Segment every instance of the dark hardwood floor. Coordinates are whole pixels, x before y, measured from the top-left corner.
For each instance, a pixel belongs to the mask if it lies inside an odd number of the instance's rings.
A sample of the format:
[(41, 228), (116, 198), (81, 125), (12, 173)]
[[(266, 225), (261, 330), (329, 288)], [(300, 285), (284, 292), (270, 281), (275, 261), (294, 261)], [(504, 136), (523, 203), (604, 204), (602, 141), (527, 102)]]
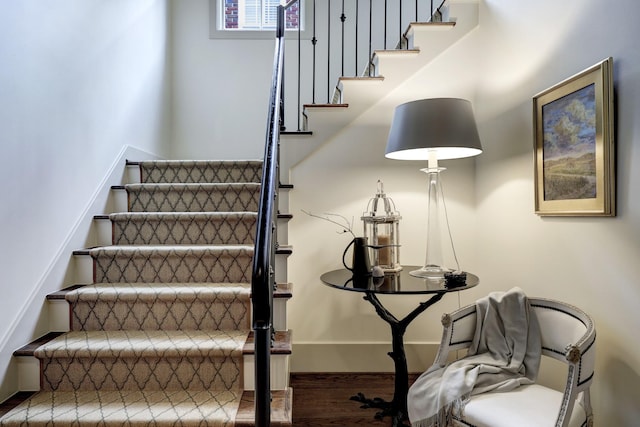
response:
[[(378, 410), (373, 408), (365, 409), (360, 408), (361, 403), (349, 399), (360, 391), (367, 397), (380, 397), (390, 401), (393, 395), (393, 374), (376, 373), (292, 373), (290, 384), (293, 390), (293, 427), (321, 427), (325, 426), (340, 427), (391, 426), (391, 419), (387, 417), (380, 421), (374, 418)], [(32, 393), (20, 393), (0, 406), (0, 415), (7, 411)], [(410, 375), (411, 383), (418, 375)]]
[[(339, 426), (343, 427), (382, 426), (391, 426), (391, 419), (387, 417), (382, 420), (378, 420), (374, 418), (379, 409), (361, 409), (361, 403), (348, 399), (360, 391), (367, 397), (380, 397), (387, 400), (391, 400), (393, 393), (393, 374), (377, 373), (366, 374), (356, 373), (291, 373), (291, 383), (293, 390), (293, 427), (306, 427)], [(410, 381), (414, 380), (417, 375), (412, 375)]]

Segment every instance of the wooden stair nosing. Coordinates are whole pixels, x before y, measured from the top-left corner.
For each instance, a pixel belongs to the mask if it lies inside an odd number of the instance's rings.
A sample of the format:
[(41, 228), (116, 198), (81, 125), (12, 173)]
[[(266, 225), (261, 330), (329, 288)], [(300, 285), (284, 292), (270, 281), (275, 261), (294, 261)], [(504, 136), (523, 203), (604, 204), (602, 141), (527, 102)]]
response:
[(303, 107), (304, 109), (311, 108), (327, 108), (331, 109), (336, 108), (348, 108), (349, 104), (344, 104), (338, 103), (334, 104), (330, 103), (327, 103), (323, 104), (304, 104)]
[[(13, 352), (13, 356), (29, 356), (33, 357), (36, 349), (42, 345), (65, 333), (66, 332), (50, 332), (18, 349)], [(275, 341), (272, 346), (272, 350), (271, 354), (287, 355), (292, 353), (292, 348), (291, 331), (277, 331), (275, 335)], [(253, 331), (249, 331), (249, 334), (242, 351), (244, 355), (248, 355), (253, 354), (255, 350), (254, 341), (254, 335)]]
[[(293, 214), (287, 213), (277, 213), (278, 219), (287, 220), (289, 220), (293, 218)], [(109, 220), (111, 216), (107, 215), (94, 215), (93, 219), (96, 220)], [(153, 213), (156, 214), (161, 214), (164, 212), (156, 212), (158, 213)], [(186, 214), (192, 213), (190, 212), (183, 212)], [(169, 213), (173, 215), (176, 213)]]
[(35, 394), (37, 392), (31, 391), (19, 391), (14, 394), (4, 401), (0, 403), (0, 417), (4, 416), (8, 412)]
[(416, 28), (428, 28), (436, 30), (442, 30), (451, 29), (456, 26), (456, 21), (447, 21), (445, 22), (411, 22), (406, 29), (403, 34), (403, 38), (408, 38), (409, 34)]
[(65, 299), (65, 295), (71, 291), (86, 286), (86, 284), (75, 284), (49, 294), (46, 297), (47, 300), (63, 300)]
[(339, 77), (339, 83), (344, 81), (365, 82), (381, 82), (385, 80), (384, 76), (355, 76), (349, 77), (341, 76), (343, 77)]
[[(276, 331), (274, 341), (271, 347), (271, 355), (290, 355), (292, 352), (292, 333), (290, 329), (286, 331)], [(248, 355), (253, 354), (255, 350), (255, 346), (254, 335), (253, 331), (251, 331), (243, 349), (243, 354)]]
[(13, 356), (33, 356), (36, 349), (40, 346), (65, 333), (63, 332), (50, 332), (37, 339), (14, 351)]
[(280, 135), (292, 135), (309, 136), (313, 135), (313, 132), (311, 131), (305, 131), (299, 130), (301, 131), (282, 131), (281, 130)]
[[(126, 190), (126, 185), (112, 185), (110, 190)], [(279, 187), (281, 189), (292, 189), (294, 185), (290, 184), (280, 184)], [(330, 106), (335, 106), (348, 107), (348, 104), (327, 104)], [(217, 184), (214, 182), (212, 183), (207, 183), (210, 184)], [(203, 184), (201, 183), (192, 183), (195, 184)], [(243, 184), (251, 184), (249, 183), (240, 183)], [(154, 183), (149, 183), (154, 185), (156, 184)], [(140, 184), (135, 184), (138, 185), (142, 185)], [(225, 183), (223, 184), (227, 184), (229, 183)], [(141, 184), (144, 185), (144, 183)], [(318, 104), (313, 104), (316, 105)], [(252, 183), (255, 184), (257, 183)]]
[[(276, 254), (281, 255), (291, 255), (293, 252), (293, 247), (290, 245), (281, 245), (276, 248)], [(91, 248), (84, 248), (86, 249), (74, 250), (72, 253), (73, 256), (89, 256)], [(201, 246), (205, 247), (210, 246), (226, 246), (224, 245), (189, 245), (192, 246)], [(240, 246), (248, 246), (246, 245), (237, 245)], [(156, 245), (160, 247), (163, 245)], [(123, 246), (129, 246), (127, 245), (120, 245)], [(175, 246), (180, 246), (179, 244)], [(102, 247), (101, 245), (97, 247)]]
[(400, 55), (407, 54), (416, 55), (420, 53), (420, 49), (385, 49), (387, 50), (381, 49), (383, 50), (378, 50), (374, 51), (373, 55), (374, 59), (377, 56), (396, 55)]
[(291, 255), (293, 252), (293, 247), (290, 245), (280, 245), (276, 248), (276, 252), (275, 253), (279, 255)]
[[(273, 298), (288, 299), (292, 298), (292, 283), (278, 283), (275, 290), (274, 290)], [(65, 300), (65, 295), (69, 292), (82, 287), (87, 286), (87, 284), (76, 284), (48, 294), (46, 297), (47, 300)]]

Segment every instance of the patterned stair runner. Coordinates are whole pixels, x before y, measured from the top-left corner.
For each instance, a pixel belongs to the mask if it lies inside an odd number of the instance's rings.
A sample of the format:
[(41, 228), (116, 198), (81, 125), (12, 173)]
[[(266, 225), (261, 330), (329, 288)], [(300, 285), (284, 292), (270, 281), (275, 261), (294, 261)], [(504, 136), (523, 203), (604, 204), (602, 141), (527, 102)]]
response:
[(1, 426), (97, 426), (147, 425), (160, 426), (233, 426), (243, 391), (243, 351), (250, 329), (250, 278), (262, 162), (180, 162), (140, 162), (141, 184), (126, 185), (129, 212), (112, 214), (113, 245), (88, 250), (93, 262), (94, 283), (70, 291), (65, 297), (70, 306), (71, 330), (36, 349), (34, 354), (41, 361), (41, 390), (0, 419)]

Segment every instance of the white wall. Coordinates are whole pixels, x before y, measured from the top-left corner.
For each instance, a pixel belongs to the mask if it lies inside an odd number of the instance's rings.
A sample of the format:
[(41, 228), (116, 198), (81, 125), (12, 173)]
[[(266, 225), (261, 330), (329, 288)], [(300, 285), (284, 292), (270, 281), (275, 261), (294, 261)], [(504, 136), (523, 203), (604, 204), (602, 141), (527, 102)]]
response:
[(0, 267), (1, 275), (0, 322), (0, 400), (16, 389), (15, 367), (9, 365), (12, 351), (47, 330), (44, 295), (69, 284), (72, 276), (71, 250), (83, 248), (89, 232), (91, 215), (102, 213), (94, 201), (105, 203), (102, 187), (124, 171), (124, 156), (142, 152), (131, 147), (160, 155), (168, 153), (168, 135), (169, 76), (167, 72), (168, 8), (166, 0), (68, 0), (53, 2), (38, 0), (4, 1), (0, 2), (0, 180)]
[(172, 69), (173, 79), (172, 114), (172, 138), (176, 143), (171, 154), (176, 158), (215, 159), (259, 158), (263, 155), (274, 44), (274, 40), (241, 40), (209, 39), (209, 0), (187, 0), (183, 1), (172, 1), (173, 51)]
[[(636, 21), (640, 4), (632, 0), (613, 0), (605, 4), (597, 0), (541, 1), (482, 0), (479, 28), (379, 104), (293, 170), (291, 241), (295, 246), (290, 277), (296, 286), (289, 319), (300, 358), (294, 355), (294, 370), (325, 369), (325, 358), (340, 368), (391, 371), (391, 361), (379, 351), (389, 342), (388, 328), (360, 297), (329, 289), (319, 284), (319, 273), (340, 266), (340, 255), (349, 238), (335, 234), (331, 226), (301, 213), (299, 208), (340, 213), (358, 219), (381, 177), (402, 214), (402, 262), (420, 264), (423, 254), (424, 181), (415, 164), (383, 160), (382, 154), (393, 107), (406, 100), (428, 96), (466, 96), (473, 101), (485, 150), (477, 160), (449, 161), (445, 184), (454, 235), (463, 267), (480, 275), (482, 285), (455, 298), (452, 294), (421, 316), (406, 334), (413, 350), (428, 352), (439, 337), (439, 314), (493, 291), (518, 285), (530, 294), (571, 301), (595, 316), (598, 336), (596, 380), (593, 389), (597, 425), (633, 426), (640, 415), (640, 346), (634, 336), (640, 325), (639, 302), (640, 204), (636, 196), (640, 182), (637, 115), (640, 108), (640, 51)], [(1, 218), (2, 299), (0, 312), (0, 364), (3, 394), (16, 382), (8, 363), (12, 351), (44, 327), (38, 323), (46, 292), (64, 285), (69, 273), (66, 250), (88, 226), (81, 216), (94, 208), (100, 184), (113, 178), (115, 160), (129, 152), (128, 143), (148, 152), (179, 158), (222, 158), (261, 157), (269, 77), (274, 43), (208, 39), (208, 0), (171, 1), (173, 58), (167, 58), (167, 1), (68, 0), (52, 6), (42, 0), (0, 1), (0, 83), (1, 175), (3, 179)], [(531, 96), (610, 55), (614, 58), (617, 114), (618, 217), (612, 218), (540, 218), (533, 213), (533, 185)], [(416, 305), (416, 297), (384, 299), (399, 316)], [(429, 357), (415, 354), (411, 366), (427, 364)], [(374, 362), (363, 366), (373, 348), (379, 355)], [(173, 101), (168, 114), (170, 75)]]
[[(486, 291), (518, 285), (530, 294), (567, 300), (594, 315), (598, 334), (596, 375), (593, 396), (597, 425), (636, 426), (640, 415), (640, 345), (634, 336), (640, 328), (640, 314), (637, 307), (640, 300), (639, 274), (640, 244), (640, 203), (637, 196), (640, 190), (640, 124), (637, 119), (640, 105), (640, 47), (637, 42), (640, 32), (635, 18), (640, 15), (640, 3), (630, 0), (617, 0), (604, 3), (596, 0), (575, 0), (566, 2), (485, 0), (481, 20), (482, 29), (470, 44), (469, 51), (481, 51), (473, 68), (478, 75), (476, 101), (485, 151), (477, 162), (477, 265)], [(613, 56), (616, 99), (617, 198), (618, 215), (614, 218), (540, 218), (533, 213), (533, 143), (531, 96), (609, 56)]]
[[(289, 324), (294, 331), (294, 370), (392, 370), (391, 361), (380, 351), (389, 340), (388, 327), (359, 296), (326, 288), (319, 281), (320, 273), (341, 266), (340, 257), (350, 238), (335, 234), (332, 225), (305, 216), (298, 209), (338, 213), (358, 219), (375, 190), (375, 181), (381, 177), (401, 212), (402, 262), (421, 263), (423, 250), (424, 181), (416, 165), (383, 160), (383, 149), (394, 106), (403, 101), (428, 96), (465, 96), (473, 101), (485, 150), (476, 161), (449, 161), (445, 184), (456, 245), (464, 268), (480, 275), (481, 285), (456, 297), (452, 294), (422, 315), (407, 331), (410, 350), (430, 352), (440, 336), (439, 314), (491, 292), (520, 285), (528, 294), (561, 299), (574, 303), (594, 316), (598, 332), (596, 380), (593, 389), (597, 425), (634, 426), (640, 416), (640, 345), (634, 335), (640, 327), (640, 287), (636, 281), (640, 274), (640, 200), (636, 196), (640, 179), (639, 124), (636, 118), (640, 109), (640, 31), (636, 21), (640, 13), (640, 3), (633, 0), (614, 0), (604, 3), (598, 0), (541, 1), (480, 0), (481, 12), (479, 28), (379, 104), (293, 169), (290, 242), (294, 244), (290, 275), (295, 287)], [(609, 56), (614, 58), (616, 95), (618, 214), (615, 218), (540, 218), (533, 213), (533, 157), (532, 96)], [(260, 44), (252, 49), (247, 42), (209, 41), (195, 33), (206, 33), (206, 0), (174, 3), (177, 33), (176, 55), (183, 55), (176, 65), (175, 140), (191, 139), (180, 154), (199, 157), (220, 153), (222, 157), (256, 152), (252, 149), (240, 150), (234, 144), (249, 144), (248, 121), (238, 120), (235, 108), (245, 107), (230, 100), (224, 83), (233, 75), (243, 79), (236, 84), (248, 86), (244, 117), (258, 117), (256, 134), (262, 135), (262, 105), (253, 111), (254, 101), (264, 102), (259, 67), (270, 67), (271, 48)], [(419, 298), (386, 298), (385, 302), (400, 316), (415, 306)], [(203, 118), (189, 112), (190, 105), (201, 105), (218, 114)], [(430, 356), (411, 354), (410, 366), (424, 368)], [(212, 93), (220, 89), (218, 99), (204, 101), (199, 92)], [(232, 55), (235, 51), (248, 53), (253, 59)], [(208, 138), (226, 146), (213, 149)]]
[[(275, 31), (259, 40), (241, 39), (209, 39), (209, 7), (216, 2), (212, 0), (172, 1), (173, 51), (172, 69), (173, 81), (172, 123), (173, 157), (233, 159), (240, 158), (260, 158), (263, 154), (274, 47)], [(331, 0), (331, 37), (326, 37), (327, 0), (317, 3), (317, 32), (315, 82), (317, 103), (329, 102), (341, 68), (350, 76), (361, 74), (366, 67), (369, 46), (367, 37), (361, 35), (359, 39), (357, 71), (352, 27), (355, 22), (355, 2), (345, 2), (346, 28), (344, 66), (340, 55), (341, 29), (339, 19), (341, 11), (341, 0)], [(287, 97), (286, 118), (287, 130), (297, 130), (297, 66), (298, 50), (296, 34), (289, 34), (290, 39), (286, 44), (286, 88)], [(302, 103), (312, 103), (311, 81), (313, 74), (310, 37), (302, 40), (301, 93)], [(388, 47), (396, 46), (398, 34), (397, 23), (398, 17), (397, 2), (388, 2)], [(361, 2), (358, 20), (360, 31), (367, 33), (369, 14), (367, 2)], [(415, 14), (412, 3), (403, 8), (403, 23), (411, 21)], [(329, 40), (332, 49), (331, 79), (327, 79), (326, 55)], [(373, 49), (383, 46), (383, 31), (373, 31)], [(383, 10), (376, 10), (373, 25), (383, 29)], [(428, 2), (421, 4), (420, 16), (425, 16)], [(307, 28), (311, 33), (312, 22), (307, 22)], [(374, 6), (382, 7), (383, 3), (374, 2)]]

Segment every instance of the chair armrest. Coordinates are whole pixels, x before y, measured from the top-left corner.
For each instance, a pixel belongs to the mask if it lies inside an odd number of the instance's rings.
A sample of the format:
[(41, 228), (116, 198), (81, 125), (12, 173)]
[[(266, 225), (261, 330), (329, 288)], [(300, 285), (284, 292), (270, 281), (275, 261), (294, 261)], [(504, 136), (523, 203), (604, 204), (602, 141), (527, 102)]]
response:
[(448, 358), (450, 352), (468, 348), (472, 341), (475, 333), (476, 321), (476, 305), (472, 304), (450, 313), (443, 315), (441, 320), (443, 327), (443, 332), (441, 341), (437, 355), (434, 364), (442, 367), (446, 365)]

